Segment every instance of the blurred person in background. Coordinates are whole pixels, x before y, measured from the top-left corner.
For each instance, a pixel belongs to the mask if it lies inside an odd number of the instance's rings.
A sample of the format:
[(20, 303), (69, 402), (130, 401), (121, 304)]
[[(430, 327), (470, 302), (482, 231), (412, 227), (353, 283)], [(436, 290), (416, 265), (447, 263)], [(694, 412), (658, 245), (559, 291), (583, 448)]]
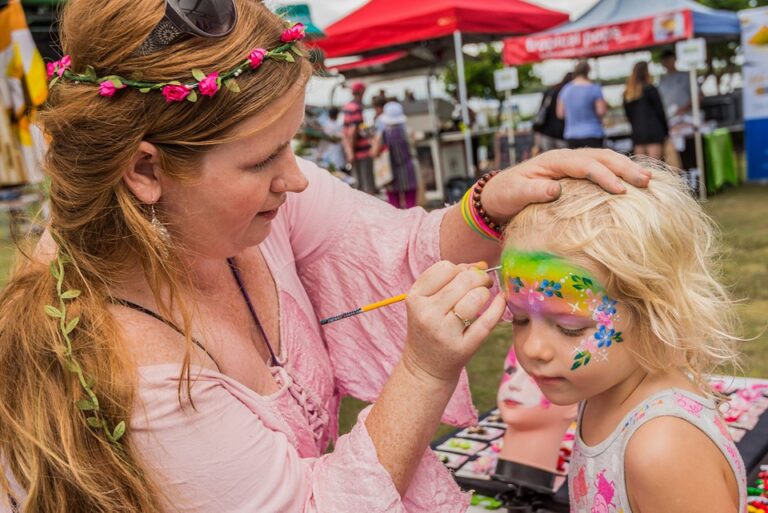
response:
[(627, 118), (632, 128), (632, 138), (635, 154), (646, 155), (654, 158), (661, 159), (663, 154), (663, 144), (669, 132), (666, 116), (660, 95), (656, 87), (652, 84), (647, 62), (642, 61), (636, 63), (630, 76), (627, 80), (623, 104)]
[(370, 136), (368, 128), (365, 124), (363, 114), (363, 105), (362, 101), (366, 88), (364, 83), (357, 81), (351, 85), (353, 99), (343, 107), (343, 144), (347, 160), (347, 170), (351, 171), (358, 184), (359, 189), (369, 193), (375, 193), (373, 174), (373, 163), (370, 153)]
[(324, 133), (328, 138), (321, 143), (322, 149), (322, 161), (324, 165), (333, 170), (343, 170), (346, 166), (346, 159), (343, 147), (341, 143), (343, 127), (338, 116), (340, 112), (339, 108), (334, 106), (329, 109), (327, 118), (324, 118), (321, 124)]
[(534, 143), (538, 153), (553, 149), (558, 149), (567, 148), (567, 144), (564, 138), (564, 121), (557, 116), (557, 99), (563, 87), (573, 79), (573, 72), (568, 72), (559, 83), (553, 86), (544, 93), (541, 105), (534, 121), (533, 129), (535, 133), (535, 139)]
[(586, 61), (580, 61), (575, 67), (573, 80), (564, 86), (559, 95), (557, 103), (557, 116), (565, 121), (564, 135), (569, 148), (579, 148), (583, 147), (596, 148), (604, 147), (604, 132), (602, 120), (607, 111), (607, 104), (604, 99), (600, 85), (592, 82), (588, 77), (591, 68)]
[(382, 125), (382, 130), (377, 132), (372, 145), (371, 155), (375, 158), (388, 149), (393, 181), (385, 187), (389, 203), (399, 208), (410, 208), (416, 206), (418, 184), (414, 162), (411, 151), (407, 129), (407, 118), (400, 103), (395, 101), (389, 101), (383, 107), (383, 113), (377, 120)]

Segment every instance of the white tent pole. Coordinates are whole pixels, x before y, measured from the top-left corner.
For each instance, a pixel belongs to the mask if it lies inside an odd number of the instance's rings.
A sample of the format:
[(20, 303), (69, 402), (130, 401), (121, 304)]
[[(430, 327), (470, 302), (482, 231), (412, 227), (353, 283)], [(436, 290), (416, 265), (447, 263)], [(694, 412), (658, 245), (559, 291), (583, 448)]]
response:
[(462, 34), (457, 30), (453, 32), (456, 58), (456, 64), (458, 77), (459, 99), (461, 106), (462, 121), (465, 127), (463, 131), (464, 135), (467, 167), (467, 176), (474, 177), (473, 153), (471, 135), (471, 128), (469, 116), (466, 82), (463, 54)]
[(432, 127), (433, 134), (430, 140), (430, 147), (433, 163), (433, 169), (435, 173), (435, 177), (436, 191), (440, 198), (444, 197), (443, 186), (443, 177), (440, 150), (440, 137), (439, 120), (438, 120), (433, 96), (432, 92), (431, 81), (434, 71), (430, 70), (428, 74), (426, 83), (428, 99), (427, 104)]
[(698, 183), (699, 191), (699, 201), (706, 201), (707, 197), (702, 138), (701, 128), (702, 124), (701, 119), (700, 101), (698, 92), (696, 67), (692, 66), (689, 72), (690, 91), (691, 95), (693, 122), (694, 128), (694, 138), (696, 166), (699, 171)]

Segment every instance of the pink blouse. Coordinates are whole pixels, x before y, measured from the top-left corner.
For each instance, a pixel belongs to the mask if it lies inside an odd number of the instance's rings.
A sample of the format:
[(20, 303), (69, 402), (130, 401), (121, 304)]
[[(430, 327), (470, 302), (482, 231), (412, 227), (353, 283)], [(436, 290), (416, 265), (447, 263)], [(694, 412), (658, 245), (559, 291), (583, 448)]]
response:
[[(363, 410), (352, 432), (337, 439), (339, 400), (345, 395), (374, 402), (403, 350), (406, 328), (405, 305), (395, 305), (321, 327), (318, 320), (407, 290), (418, 275), (440, 258), (439, 228), (445, 211), (426, 212), (422, 209), (400, 210), (348, 187), (311, 163), (298, 160), (311, 185), (304, 192), (291, 195), (272, 224), (272, 233), (260, 246), (278, 288), (282, 368), (272, 369), (280, 388), (273, 396), (263, 396), (218, 372), (193, 366), (192, 393), (196, 409), (180, 408), (178, 398), (179, 364), (148, 365), (139, 369), (139, 403), (130, 424), (131, 437), (166, 492), (169, 511), (233, 513), (302, 512), (352, 513), (466, 511), (469, 500), (431, 451), (427, 449), (406, 495), (401, 499), (385, 469), (380, 464), (364, 423), (368, 410)], [(464, 426), (476, 421), (465, 373), (443, 416), (443, 422)], [(323, 455), (330, 441), (335, 439), (335, 450)]]

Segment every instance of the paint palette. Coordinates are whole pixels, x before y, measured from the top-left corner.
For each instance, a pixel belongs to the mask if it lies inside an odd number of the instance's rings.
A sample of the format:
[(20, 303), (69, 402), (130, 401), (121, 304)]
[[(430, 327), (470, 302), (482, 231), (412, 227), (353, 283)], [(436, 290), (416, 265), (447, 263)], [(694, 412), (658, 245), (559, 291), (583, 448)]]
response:
[(434, 453), (438, 458), (446, 467), (450, 469), (455, 470), (462, 466), (469, 458), (469, 456), (462, 455), (436, 450), (435, 449)]
[(488, 446), (488, 444), (480, 441), (454, 437), (447, 440), (442, 444), (436, 448), (438, 450), (451, 452), (468, 455), (474, 455)]
[(455, 473), (456, 476), (465, 478), (489, 480), (495, 471), (496, 466), (498, 459), (498, 455), (484, 455), (468, 461), (459, 469)]
[(505, 430), (501, 428), (481, 425), (477, 425), (464, 429), (456, 435), (458, 437), (489, 442), (500, 438), (504, 435)]

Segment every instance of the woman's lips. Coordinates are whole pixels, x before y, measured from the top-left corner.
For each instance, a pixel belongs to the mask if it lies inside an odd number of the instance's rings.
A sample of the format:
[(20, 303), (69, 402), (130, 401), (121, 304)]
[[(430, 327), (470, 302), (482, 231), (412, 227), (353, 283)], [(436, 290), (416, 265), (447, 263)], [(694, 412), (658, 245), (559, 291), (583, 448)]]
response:
[(272, 210), (261, 212), (257, 215), (261, 217), (262, 217), (268, 220), (272, 220), (277, 216), (278, 210), (279, 209), (274, 209)]
[(506, 407), (511, 408), (515, 408), (519, 407), (523, 404), (519, 402), (511, 399), (504, 399), (503, 402)]

